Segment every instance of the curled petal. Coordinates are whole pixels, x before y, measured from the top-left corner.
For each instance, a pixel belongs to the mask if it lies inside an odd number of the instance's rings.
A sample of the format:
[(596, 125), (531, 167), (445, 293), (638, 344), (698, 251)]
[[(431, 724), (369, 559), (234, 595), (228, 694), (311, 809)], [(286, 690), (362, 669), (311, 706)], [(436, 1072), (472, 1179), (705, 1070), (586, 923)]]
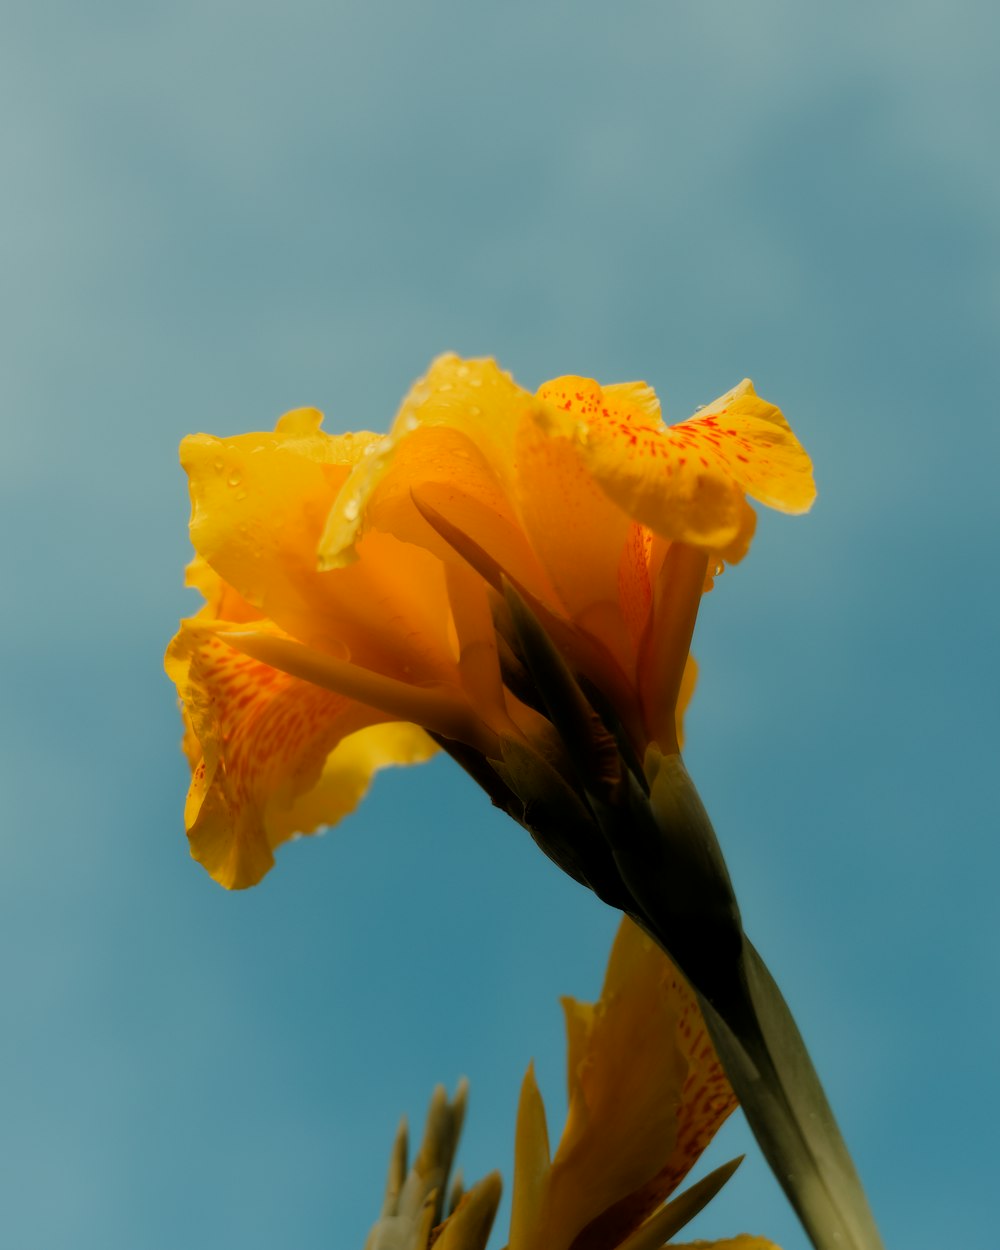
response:
[(810, 463), (778, 409), (758, 398), (747, 380), (692, 419), (675, 426), (664, 425), (653, 392), (642, 383), (602, 388), (590, 380), (567, 376), (546, 384), (539, 393), (547, 402), (536, 418), (547, 435), (569, 441), (600, 488), (630, 517), (665, 538), (695, 545), (734, 561), (744, 555), (753, 531), (752, 513), (745, 501), (744, 493), (787, 511), (806, 511), (814, 496)]
[(779, 409), (757, 395), (749, 379), (744, 379), (740, 384), (687, 420), (673, 427), (675, 433), (729, 476), (750, 496), (766, 506), (791, 514), (808, 512), (816, 496), (811, 461)]

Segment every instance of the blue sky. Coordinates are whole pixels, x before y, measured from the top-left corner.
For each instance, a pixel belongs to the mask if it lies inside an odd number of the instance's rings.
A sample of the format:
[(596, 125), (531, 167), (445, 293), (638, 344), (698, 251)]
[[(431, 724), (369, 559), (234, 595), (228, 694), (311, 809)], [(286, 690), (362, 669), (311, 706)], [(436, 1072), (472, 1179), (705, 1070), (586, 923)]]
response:
[[(533, 3), (108, 3), (39, 3), (7, 14), (0, 56), (2, 419), (0, 511), (6, 542), (0, 901), (2, 1242), (33, 1248), (360, 1247), (379, 1206), (386, 1154), (400, 1113), (418, 1120), (434, 1083), (469, 1075), (473, 1091), (462, 1161), (469, 1177), (510, 1164), (516, 1089), (532, 1056), (558, 1125), (564, 1080), (559, 994), (596, 995), (616, 917), (559, 873), (446, 761), (382, 776), (362, 810), (329, 836), (287, 848), (260, 889), (228, 897), (188, 859), (181, 816), (187, 773), (161, 650), (195, 599), (181, 588), (188, 501), (175, 447), (185, 432), (269, 428), (282, 411), (306, 403), (325, 409), (330, 429), (385, 428), (406, 388), (440, 350), (494, 355), (527, 386), (565, 372), (653, 383), (674, 420), (748, 375), (784, 410), (814, 457), (821, 498), (808, 518), (762, 517), (752, 555), (705, 600), (695, 642), (703, 676), (689, 720), (688, 763), (720, 832), (749, 926), (799, 1016), (890, 1246), (984, 1245), (993, 1234), (998, 1080), (995, 775), (998, 737), (995, 364), (1000, 333), (1000, 167), (995, 154), (997, 9), (983, 0), (809, 6), (778, 0)], [(706, 1238), (753, 1230), (795, 1250), (805, 1241), (742, 1126), (733, 1121), (711, 1152), (713, 1165), (747, 1149), (746, 1164), (693, 1230)]]

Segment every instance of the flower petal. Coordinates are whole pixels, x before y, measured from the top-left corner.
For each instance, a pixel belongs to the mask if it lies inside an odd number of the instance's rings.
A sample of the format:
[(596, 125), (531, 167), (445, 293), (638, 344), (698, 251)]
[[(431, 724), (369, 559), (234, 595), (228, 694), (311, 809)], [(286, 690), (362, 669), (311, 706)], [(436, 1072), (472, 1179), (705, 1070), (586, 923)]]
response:
[(522, 531), (512, 503), (515, 493), (514, 439), (523, 417), (537, 402), (491, 360), (462, 360), (452, 354), (436, 359), (426, 377), (415, 384), (402, 406), (389, 435), (359, 461), (339, 493), (327, 519), (319, 548), (322, 568), (343, 567), (356, 559), (361, 535), (374, 528), (433, 551), (443, 560), (455, 560), (455, 554), (436, 534), (413, 504), (411, 493), (418, 488), (422, 499), (488, 552), (520, 582), (536, 593), (551, 599), (552, 590)]
[(679, 973), (670, 965), (667, 984), (660, 990), (681, 1007), (673, 1043), (686, 1062), (687, 1072), (682, 1085), (677, 1113), (677, 1130), (673, 1147), (662, 1166), (646, 1184), (630, 1195), (621, 1205), (622, 1211), (613, 1214), (642, 1212), (638, 1224), (680, 1185), (714, 1135), (738, 1104), (709, 1038), (695, 998)]
[[(624, 669), (629, 671), (629, 640), (619, 603), (619, 569), (630, 530), (630, 518), (613, 502), (590, 473), (573, 445), (565, 439), (554, 438), (535, 420), (523, 420), (518, 431), (515, 452), (517, 459), (516, 502), (521, 523), (559, 598), (550, 605), (597, 638)], [(564, 403), (581, 406), (578, 389)], [(548, 392), (544, 386), (538, 396), (544, 400)], [(570, 407), (564, 415), (576, 414), (577, 409)]]
[(674, 1148), (677, 1128), (677, 1103), (685, 1076), (684, 1058), (668, 1046), (677, 1026), (677, 1007), (663, 991), (667, 959), (631, 921), (623, 922), (614, 946), (605, 982), (585, 1045), (581, 1047), (577, 1022), (570, 1025), (571, 1050), (579, 1056), (566, 1127), (551, 1168), (540, 1225), (539, 1247), (587, 1246), (586, 1240), (576, 1241), (593, 1222), (601, 1220), (601, 1238), (594, 1245), (612, 1245), (640, 1223), (650, 1210), (622, 1206), (624, 1200), (648, 1183)]
[(572, 443), (594, 479), (627, 515), (665, 538), (687, 542), (735, 561), (744, 555), (753, 529), (752, 513), (744, 500), (744, 491), (768, 504), (789, 511), (805, 511), (814, 497), (810, 462), (779, 411), (756, 396), (748, 380), (689, 421), (673, 426), (664, 425), (653, 392), (642, 382), (602, 388), (588, 379), (562, 378), (547, 384), (539, 394), (549, 402), (536, 419), (549, 435)]
[(417, 727), (376, 724), (385, 718), (372, 709), (288, 675), (234, 651), (214, 635), (222, 623), (197, 618), (185, 623), (167, 651), (166, 667), (180, 694), (188, 728), (186, 745), (193, 772), (185, 814), (192, 855), (226, 888), (241, 888), (257, 883), (273, 864), (273, 850), (296, 833), (306, 833), (337, 820), (358, 802), (374, 770), (391, 762), (409, 763), (429, 757), (435, 747)]
[(270, 812), (270, 825), (275, 846), (300, 834), (310, 834), (322, 827), (331, 826), (354, 810), (366, 794), (375, 773), (383, 768), (426, 762), (438, 749), (424, 731), (415, 725), (403, 722), (389, 722), (370, 725), (350, 733), (337, 744), (327, 758), (318, 781), (286, 809), (276, 808)]
[(282, 418), (274, 434), (252, 434), (223, 439), (198, 434), (182, 442), (181, 460), (189, 475), (192, 500), (191, 536), (197, 552), (244, 600), (301, 642), (404, 680), (455, 680), (455, 642), (448, 613), (441, 610), (446, 599), (443, 568), (431, 553), (406, 547), (387, 534), (371, 534), (363, 561), (335, 574), (318, 571), (316, 552), (327, 513), (351, 467), (373, 443), (375, 435), (329, 436), (319, 431), (320, 414), (311, 411), (312, 433), (303, 433), (307, 420), (301, 411)]
[(672, 428), (677, 435), (732, 477), (748, 495), (765, 505), (787, 513), (803, 513), (809, 510), (816, 497), (811, 461), (778, 408), (759, 397), (748, 378), (690, 418)]

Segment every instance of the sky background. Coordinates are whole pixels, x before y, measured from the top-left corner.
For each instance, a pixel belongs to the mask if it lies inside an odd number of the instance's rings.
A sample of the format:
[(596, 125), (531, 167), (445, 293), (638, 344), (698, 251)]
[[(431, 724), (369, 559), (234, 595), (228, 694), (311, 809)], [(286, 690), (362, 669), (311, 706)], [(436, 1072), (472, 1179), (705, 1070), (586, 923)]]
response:
[[(42, 3), (7, 7), (0, 44), (0, 421), (0, 510), (8, 588), (2, 617), (0, 952), (0, 1243), (27, 1250), (359, 1249), (378, 1210), (390, 1141), (401, 1112), (418, 1122), (435, 1082), (471, 1078), (471, 1106), (461, 1160), (470, 1179), (510, 1165), (517, 1087), (534, 1056), (556, 1135), (564, 1112), (560, 994), (595, 997), (617, 917), (560, 873), (448, 761), (382, 774), (362, 810), (327, 836), (285, 848), (263, 886), (228, 896), (188, 857), (181, 814), (188, 775), (161, 651), (196, 597), (182, 588), (188, 501), (175, 450), (184, 433), (269, 429), (280, 412), (306, 403), (326, 410), (328, 429), (385, 429), (408, 386), (441, 350), (493, 355), (526, 386), (565, 372), (652, 383), (675, 421), (746, 376), (785, 411), (815, 460), (820, 499), (808, 518), (762, 516), (752, 554), (704, 602), (694, 645), (703, 675), (688, 722), (687, 763), (716, 822), (751, 932), (795, 1008), (891, 1248), (986, 1247), (996, 1236), (1000, 943), (996, 934), (998, 689), (996, 357), (1000, 336), (1000, 164), (996, 156), (998, 7), (989, 0), (804, 5), (796, 0), (652, 0), (635, 3), (314, 2)], [(746, 1163), (690, 1235), (762, 1234), (793, 1250), (806, 1241), (737, 1116), (705, 1157), (706, 1168), (747, 1150)]]

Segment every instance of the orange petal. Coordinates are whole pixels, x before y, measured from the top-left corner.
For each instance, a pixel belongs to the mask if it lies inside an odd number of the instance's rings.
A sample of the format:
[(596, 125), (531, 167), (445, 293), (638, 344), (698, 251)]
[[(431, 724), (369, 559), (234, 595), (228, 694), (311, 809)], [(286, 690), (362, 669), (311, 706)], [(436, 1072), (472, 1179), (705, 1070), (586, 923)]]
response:
[(720, 1127), (738, 1104), (708, 1036), (697, 1002), (679, 973), (670, 965), (666, 983), (661, 991), (681, 1007), (674, 1036), (674, 1045), (686, 1061), (687, 1071), (681, 1090), (677, 1116), (676, 1138), (671, 1151), (656, 1174), (641, 1188), (628, 1197), (622, 1207), (644, 1218), (678, 1187)]
[(640, 645), (637, 668), (640, 697), (648, 740), (657, 742), (665, 752), (676, 750), (684, 706), (691, 693), (691, 685), (684, 689), (685, 673), (689, 675), (689, 649), (705, 582), (707, 558), (703, 550), (685, 543), (671, 543), (657, 572), (648, 624)]
[(192, 854), (226, 888), (241, 888), (257, 883), (272, 865), (274, 849), (296, 833), (306, 833), (340, 818), (359, 801), (374, 770), (389, 762), (411, 762), (428, 757), (435, 747), (416, 726), (375, 726), (384, 733), (363, 732), (352, 742), (349, 736), (385, 718), (370, 708), (291, 677), (230, 649), (201, 618), (185, 623), (167, 651), (166, 668), (178, 688), (189, 728), (188, 751), (193, 773), (185, 814)]
[(627, 628), (633, 653), (637, 654), (648, 624), (652, 602), (652, 583), (650, 575), (650, 559), (653, 542), (652, 532), (646, 527), (633, 522), (629, 526), (628, 536), (622, 550), (618, 574), (619, 601), (623, 619)]
[[(517, 508), (524, 529), (559, 598), (548, 605), (596, 637), (627, 672), (631, 669), (629, 640), (619, 604), (619, 568), (630, 530), (630, 519), (599, 485), (569, 440), (553, 438), (537, 420), (524, 420), (518, 431), (515, 448), (517, 460)], [(558, 392), (562, 416), (580, 422), (588, 405), (582, 379), (578, 385)], [(553, 402), (552, 383), (539, 390), (540, 400)]]
[[(586, 1227), (611, 1212), (617, 1233), (624, 1236), (646, 1216), (649, 1209), (626, 1209), (621, 1203), (652, 1180), (674, 1148), (677, 1129), (677, 1103), (685, 1075), (684, 1058), (669, 1046), (677, 1028), (677, 1007), (662, 990), (667, 958), (627, 919), (619, 929), (601, 996), (585, 1044), (573, 1036), (577, 1024), (570, 1025), (571, 1051), (578, 1056), (567, 1123), (553, 1162), (540, 1227), (544, 1233), (539, 1245), (570, 1246)], [(595, 1244), (616, 1244), (612, 1239)]]
[(388, 436), (359, 461), (340, 491), (328, 517), (319, 548), (322, 568), (340, 568), (356, 560), (361, 536), (375, 528), (432, 551), (444, 561), (455, 561), (456, 554), (426, 522), (411, 500), (414, 492), (490, 554), (533, 592), (551, 598), (551, 588), (522, 531), (511, 502), (514, 494), (514, 437), (523, 416), (536, 402), (490, 360), (465, 360), (445, 355), (434, 362), (426, 378), (416, 383), (403, 405)]
[[(564, 999), (568, 1040), (569, 1114), (561, 1142), (549, 1168), (536, 1163), (530, 1171), (533, 1197), (510, 1250), (602, 1250), (619, 1244), (642, 1224), (673, 1189), (736, 1102), (710, 1045), (695, 1001), (668, 958), (627, 918), (619, 928), (599, 1001), (593, 1006)], [(526, 1125), (538, 1094), (532, 1079), (523, 1092), (521, 1116)], [(527, 1159), (532, 1140), (523, 1141), (519, 1118), (518, 1153)]]

